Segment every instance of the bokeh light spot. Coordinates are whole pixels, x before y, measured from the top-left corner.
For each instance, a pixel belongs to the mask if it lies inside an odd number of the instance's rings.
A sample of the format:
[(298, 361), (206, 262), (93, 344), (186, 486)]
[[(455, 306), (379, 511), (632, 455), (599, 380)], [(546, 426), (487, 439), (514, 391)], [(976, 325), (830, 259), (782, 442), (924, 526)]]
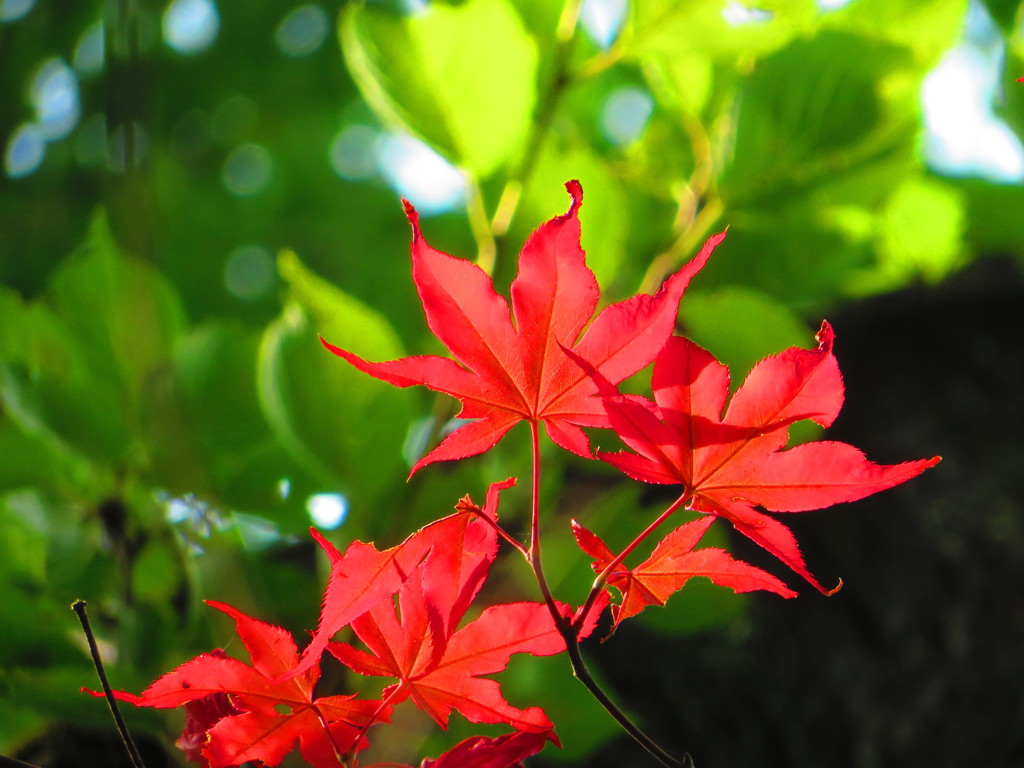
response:
[(618, 36), (626, 17), (628, 9), (627, 0), (584, 0), (581, 10), (580, 20), (584, 29), (597, 45), (605, 49), (609, 48)]
[(45, 140), (40, 130), (33, 124), (21, 124), (9, 138), (5, 151), (4, 160), (5, 171), (10, 178), (19, 178), (27, 176), (34, 172), (40, 165), (45, 155)]
[(339, 132), (330, 145), (330, 159), (335, 172), (344, 179), (357, 180), (369, 178), (375, 175), (377, 160), (375, 154), (375, 148), (379, 135), (378, 131), (366, 125), (354, 124), (347, 126)]
[(104, 35), (104, 27), (102, 22), (96, 22), (88, 27), (81, 35), (76, 45), (73, 57), (73, 67), (80, 75), (91, 75), (100, 72), (103, 68), (105, 58)]
[(251, 196), (263, 190), (269, 182), (272, 174), (272, 159), (267, 149), (259, 144), (248, 143), (235, 148), (226, 159), (222, 171), (222, 180), (225, 186), (231, 193), (241, 197)]
[(164, 41), (173, 49), (184, 55), (196, 54), (205, 50), (213, 44), (219, 30), (219, 16), (213, 0), (173, 0), (165, 10), (162, 24)]
[(30, 12), (35, 4), (35, 0), (0, 0), (0, 22), (8, 22), (15, 21), (22, 18)]
[(728, 24), (732, 26), (739, 26), (749, 24), (763, 23), (771, 20), (772, 14), (765, 10), (748, 6), (737, 0), (730, 0), (726, 4), (721, 13), (723, 19)]
[(309, 515), (315, 525), (328, 530), (337, 528), (343, 523), (347, 516), (348, 510), (348, 501), (343, 495), (330, 493), (313, 494), (307, 499), (306, 508)]
[(254, 245), (244, 245), (234, 250), (227, 259), (224, 270), (224, 284), (229, 293), (239, 299), (249, 301), (258, 299), (266, 295), (273, 285), (275, 272), (273, 261), (269, 252), (264, 248)]
[(393, 188), (413, 203), (424, 216), (434, 215), (456, 208), (464, 202), (465, 180), (461, 172), (424, 143), (408, 135), (395, 133), (382, 136), (376, 144), (377, 161), (381, 174)]
[(31, 100), (36, 113), (36, 122), (44, 138), (48, 141), (60, 139), (68, 135), (77, 123), (80, 116), (80, 109), (77, 79), (71, 69), (59, 58), (51, 58), (42, 64), (33, 78), (31, 86)]
[(654, 102), (650, 94), (638, 87), (628, 86), (614, 90), (606, 99), (601, 115), (601, 124), (604, 135), (612, 144), (625, 145), (634, 142), (642, 136), (654, 108)]
[(295, 8), (280, 23), (275, 33), (275, 41), (280, 51), (289, 57), (300, 57), (310, 55), (322, 46), (328, 35), (330, 24), (326, 12), (318, 5), (311, 4)]
[(921, 93), (925, 132), (924, 153), (927, 164), (940, 173), (957, 176), (975, 176), (998, 182), (1024, 182), (1024, 149), (1019, 138), (992, 110), (1006, 48), (992, 20), (979, 3), (970, 3), (964, 42), (947, 53), (939, 63), (925, 78)]

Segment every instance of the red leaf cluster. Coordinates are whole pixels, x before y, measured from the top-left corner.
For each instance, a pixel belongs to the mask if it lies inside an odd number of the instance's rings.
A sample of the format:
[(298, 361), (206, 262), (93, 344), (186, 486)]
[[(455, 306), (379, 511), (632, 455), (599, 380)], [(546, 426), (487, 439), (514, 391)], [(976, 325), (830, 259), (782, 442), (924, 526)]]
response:
[[(140, 707), (186, 707), (186, 724), (178, 743), (190, 759), (210, 768), (229, 768), (249, 761), (275, 767), (296, 745), (310, 766), (356, 768), (372, 727), (388, 721), (394, 708), (408, 700), (446, 729), (453, 710), (475, 723), (505, 723), (515, 732), (494, 738), (472, 737), (419, 768), (514, 768), (555, 738), (551, 722), (539, 707), (518, 708), (507, 702), (494, 675), (506, 669), (512, 654), (552, 655), (567, 650), (581, 681), (578, 639), (590, 634), (613, 589), (621, 598), (612, 608), (613, 628), (651, 605), (661, 605), (696, 575), (739, 592), (765, 590), (789, 598), (796, 594), (776, 577), (717, 548), (697, 546), (717, 517), (770, 552), (823, 593), (830, 593), (811, 575), (789, 527), (768, 513), (798, 512), (855, 500), (906, 481), (936, 463), (939, 457), (893, 465), (873, 464), (854, 446), (826, 440), (788, 447), (790, 425), (808, 418), (827, 428), (837, 416), (844, 396), (830, 325), (823, 323), (814, 349), (791, 348), (758, 363), (730, 398), (728, 370), (707, 351), (673, 332), (681, 295), (726, 234), (716, 235), (654, 295), (637, 295), (595, 314), (601, 294), (580, 245), (581, 186), (570, 181), (570, 210), (537, 228), (521, 252), (510, 303), (496, 293), (490, 278), (476, 266), (428, 246), (413, 207), (405, 206), (413, 230), (412, 271), (428, 325), (454, 357), (422, 356), (372, 363), (324, 341), (329, 350), (364, 372), (400, 387), (422, 384), (461, 400), (463, 424), (415, 464), (412, 473), (431, 463), (487, 452), (520, 420), (532, 425), (534, 455), (531, 541), (528, 548), (502, 529), (497, 512), (499, 494), (515, 480), (492, 484), (482, 509), (466, 496), (453, 514), (436, 521), (389, 550), (356, 541), (342, 553), (314, 530), (331, 566), (318, 627), (301, 656), (290, 634), (220, 603), (210, 604), (233, 618), (250, 664), (216, 651), (195, 658), (157, 680), (140, 695), (117, 692), (117, 697)], [(618, 554), (574, 520), (575, 541), (590, 556), (597, 579), (582, 609), (575, 611), (551, 597), (539, 563), (539, 425), (556, 444), (585, 458), (595, 458), (583, 427), (612, 429), (629, 450), (596, 455), (637, 481), (680, 486), (679, 498)], [(498, 553), (499, 537), (513, 544), (529, 561), (546, 602), (489, 605), (470, 621), (464, 621)], [(357, 674), (389, 679), (379, 698), (364, 700), (351, 695), (315, 696), (324, 650)], [(669, 531), (639, 565), (626, 566), (626, 559), (682, 507), (702, 515)], [(621, 393), (616, 385), (653, 361), (653, 400)], [(348, 627), (360, 644), (331, 640)]]
[[(250, 666), (218, 650), (200, 655), (158, 679), (139, 695), (115, 691), (117, 699), (142, 707), (169, 708), (185, 705), (187, 714), (185, 729), (179, 741), (190, 759), (210, 768), (224, 768), (255, 760), (274, 767), (298, 744), (304, 758), (313, 766), (338, 766), (337, 753), (364, 745), (363, 728), (388, 718), (390, 707), (378, 701), (359, 700), (352, 696), (314, 697), (313, 689), (320, 676), (319, 662), (301, 674), (285, 677), (294, 670), (299, 658), (293, 638), (286, 630), (250, 617), (229, 606), (212, 602), (208, 603), (234, 618), (238, 634), (252, 661)], [(97, 697), (104, 694), (88, 691)]]
[(691, 509), (727, 519), (735, 529), (772, 553), (820, 591), (830, 593), (810, 574), (789, 527), (758, 509), (780, 512), (805, 511), (859, 499), (904, 482), (939, 462), (939, 457), (893, 465), (870, 463), (859, 450), (843, 442), (819, 441), (786, 448), (790, 425), (806, 418), (829, 427), (843, 402), (843, 385), (833, 353), (833, 331), (827, 322), (821, 326), (816, 350), (793, 348), (757, 363), (730, 400), (728, 370), (705, 350), (683, 337), (672, 337), (657, 357), (652, 378), (654, 401), (622, 394), (587, 361), (576, 358), (598, 385), (611, 426), (631, 451), (598, 454), (600, 458), (633, 478), (644, 482), (680, 485)]
[[(354, 765), (353, 757), (368, 745), (367, 732), (373, 725), (388, 721), (393, 708), (408, 698), (445, 728), (452, 709), (474, 722), (505, 723), (522, 732), (495, 739), (473, 738), (423, 766), (466, 766), (470, 768), (505, 768), (540, 750), (546, 740), (555, 740), (551, 722), (540, 708), (517, 709), (505, 701), (497, 681), (485, 676), (503, 671), (513, 653), (549, 655), (565, 651), (565, 642), (545, 604), (526, 602), (488, 606), (476, 619), (459, 627), (497, 555), (497, 505), (499, 492), (515, 481), (492, 484), (482, 510), (466, 497), (456, 513), (428, 525), (397, 546), (379, 553), (373, 546), (354, 541), (344, 554), (313, 530), (333, 566), (322, 610), (320, 627), (301, 659), (292, 637), (284, 629), (256, 620), (225, 604), (209, 603), (233, 618), (251, 665), (230, 657), (220, 650), (200, 655), (157, 680), (140, 695), (116, 691), (116, 698), (140, 707), (186, 707), (186, 725), (178, 744), (190, 759), (210, 768), (227, 768), (251, 761), (275, 767), (297, 744), (305, 760), (314, 768)], [(361, 700), (349, 695), (316, 697), (313, 690), (320, 676), (320, 656), (324, 646), (356, 673), (396, 678), (377, 700)], [(369, 651), (327, 639), (349, 625)], [(567, 623), (572, 619), (571, 608), (559, 606)], [(593, 631), (592, 620), (583, 633)]]

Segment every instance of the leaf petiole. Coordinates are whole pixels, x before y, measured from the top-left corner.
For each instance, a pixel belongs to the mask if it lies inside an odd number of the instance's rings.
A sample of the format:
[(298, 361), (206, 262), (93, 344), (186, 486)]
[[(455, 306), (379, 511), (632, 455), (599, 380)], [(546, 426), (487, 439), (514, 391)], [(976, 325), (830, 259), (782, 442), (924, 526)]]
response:
[(577, 632), (584, 624), (585, 620), (612, 573), (639, 545), (659, 527), (675, 512), (689, 504), (692, 499), (692, 494), (687, 492), (682, 494), (660, 515), (607, 565), (604, 569), (595, 579), (585, 602), (573, 623), (573, 627)]
[(528, 563), (532, 562), (529, 550), (523, 544), (510, 534), (493, 519), (488, 516), (478, 507), (474, 504), (463, 504), (461, 501), (456, 507), (457, 510), (464, 511), (477, 517), (491, 526), (497, 533), (500, 537), (511, 545), (524, 556)]

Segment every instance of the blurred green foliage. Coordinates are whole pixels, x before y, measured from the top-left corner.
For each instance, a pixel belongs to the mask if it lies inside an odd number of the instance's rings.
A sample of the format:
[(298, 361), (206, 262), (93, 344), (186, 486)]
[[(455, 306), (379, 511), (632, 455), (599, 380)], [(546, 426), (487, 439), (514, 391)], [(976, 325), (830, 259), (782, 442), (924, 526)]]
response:
[[(507, 286), (519, 246), (535, 225), (568, 207), (562, 183), (579, 177), (585, 190), (583, 241), (609, 301), (654, 288), (711, 234), (729, 226), (729, 236), (683, 302), (681, 325), (741, 374), (757, 359), (792, 344), (806, 344), (829, 307), (917, 282), (939, 283), (973, 260), (994, 253), (1024, 254), (1023, 187), (937, 173), (922, 160), (926, 136), (920, 96), (925, 76), (962, 42), (966, 20), (991, 18), (993, 45), (1005, 45), (996, 110), (1014, 132), (1024, 134), (1024, 90), (1010, 85), (1024, 70), (1024, 28), (1018, 1), (856, 0), (833, 9), (808, 1), (637, 0), (603, 33), (593, 14), (618, 4), (586, 3), (553, 0), (371, 1), (267, 4), (204, 0), (60, 3), (1, 0), (0, 4), (0, 141), (5, 143), (0, 216), (0, 752), (10, 754), (60, 720), (107, 729), (105, 711), (77, 690), (94, 679), (69, 602), (89, 599), (116, 686), (131, 690), (226, 637), (199, 601), (215, 598), (300, 631), (315, 623), (324, 566), (305, 534), (314, 497), (337, 514), (336, 542), (375, 538), (388, 546), (492, 481), (526, 472), (521, 435), (485, 457), (428, 470), (406, 484), (407, 470), (454, 414), (450, 401), (388, 387), (347, 367), (320, 348), (318, 334), (371, 359), (440, 351), (422, 319), (407, 265), (408, 231), (398, 200), (401, 191), (418, 203), (432, 245), (477, 260)], [(551, 581), (566, 600), (578, 600), (588, 587), (587, 564), (567, 535), (570, 515), (615, 543), (632, 537), (658, 504), (609, 470), (548, 451), (546, 477)], [(615, 731), (560, 668), (532, 659), (511, 670), (510, 695), (549, 707), (566, 745), (562, 759), (583, 761)], [(683, 633), (742, 620), (743, 600), (702, 584), (645, 622), (658, 631)], [(520, 563), (507, 564), (495, 593), (533, 595)], [(414, 722), (400, 759), (409, 760), (430, 729)], [(526, 503), (518, 488), (503, 513), (514, 529)], [(134, 713), (136, 727), (172, 734), (174, 728)], [(439, 194), (454, 184), (454, 205)], [(428, 753), (445, 748), (432, 734)]]

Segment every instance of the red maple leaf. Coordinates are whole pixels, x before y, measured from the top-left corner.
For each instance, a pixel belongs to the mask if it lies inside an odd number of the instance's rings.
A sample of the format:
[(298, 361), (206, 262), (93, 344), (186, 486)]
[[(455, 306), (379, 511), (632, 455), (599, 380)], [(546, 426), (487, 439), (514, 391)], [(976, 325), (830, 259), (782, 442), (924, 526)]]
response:
[[(251, 658), (251, 666), (218, 651), (198, 656), (158, 679), (140, 695), (115, 691), (115, 698), (142, 707), (171, 708), (186, 705), (189, 716), (180, 742), (188, 757), (212, 768), (226, 768), (254, 760), (275, 767), (294, 748), (296, 741), (305, 760), (316, 768), (339, 767), (339, 756), (366, 745), (363, 736), (368, 725), (388, 719), (391, 707), (379, 701), (359, 700), (349, 695), (315, 697), (314, 687), (321, 674), (318, 662), (302, 674), (285, 678), (298, 663), (298, 653), (292, 636), (282, 628), (254, 619), (227, 605), (210, 601), (210, 605), (234, 618), (237, 631)], [(98, 697), (104, 694), (86, 691)]]
[[(207, 745), (208, 731), (222, 719), (228, 716), (242, 714), (242, 710), (235, 707), (226, 693), (216, 693), (184, 703), (185, 719), (182, 733), (175, 743), (185, 754), (187, 760), (197, 763), (206, 768), (211, 765), (204, 754)], [(215, 650), (210, 654), (228, 657), (221, 650)]]
[(833, 331), (827, 322), (822, 324), (816, 349), (791, 348), (757, 363), (728, 403), (729, 370), (706, 351), (685, 338), (672, 337), (656, 359), (652, 382), (654, 401), (622, 394), (585, 360), (576, 358), (598, 384), (611, 426), (633, 452), (599, 453), (599, 457), (639, 481), (682, 485), (695, 510), (728, 519), (737, 530), (769, 551), (822, 592), (829, 593), (808, 571), (790, 528), (756, 508), (777, 512), (793, 512), (823, 508), (839, 502), (853, 501), (906, 481), (939, 461), (939, 457), (890, 465), (873, 464), (855, 447), (839, 442), (812, 442), (785, 449), (790, 424), (808, 418), (827, 428), (834, 420), (843, 402), (843, 385), (833, 353)]
[[(549, 740), (558, 743), (552, 732), (518, 731), (496, 737), (475, 736), (466, 739), (436, 758), (424, 758), (417, 768), (523, 768), (523, 760), (541, 751)], [(355, 768), (415, 768), (408, 765), (389, 762), (359, 765)]]
[[(737, 593), (759, 590), (771, 591), (788, 598), (797, 595), (777, 578), (759, 568), (735, 559), (725, 550), (712, 547), (693, 549), (715, 519), (711, 515), (682, 525), (663, 538), (646, 561), (632, 568), (619, 563), (605, 580), (607, 587), (617, 589), (621, 594), (621, 604), (612, 606), (613, 630), (624, 620), (639, 613), (649, 605), (662, 605), (693, 576), (705, 576), (715, 584), (732, 588)], [(600, 538), (574, 520), (573, 531), (580, 548), (594, 559), (591, 567), (599, 575), (617, 558)]]
[(554, 740), (552, 732), (540, 732), (521, 731), (492, 738), (480, 736), (472, 737), (463, 741), (436, 759), (424, 759), (419, 768), (522, 768), (522, 760), (541, 751), (549, 740)]
[(462, 400), (461, 418), (473, 420), (456, 430), (413, 466), (411, 475), (430, 462), (470, 457), (490, 449), (517, 421), (543, 422), (550, 439), (568, 450), (590, 458), (589, 443), (580, 426), (608, 426), (593, 382), (570, 360), (561, 347), (567, 347), (594, 365), (607, 380), (617, 383), (649, 364), (672, 332), (680, 299), (691, 278), (699, 271), (725, 233), (711, 237), (697, 256), (668, 280), (654, 296), (640, 295), (605, 308), (588, 326), (600, 298), (599, 287), (580, 246), (580, 224), (577, 214), (582, 201), (582, 188), (577, 180), (565, 184), (573, 200), (568, 212), (545, 223), (531, 235), (520, 254), (518, 273), (511, 287), (511, 316), (507, 301), (496, 292), (488, 275), (473, 263), (430, 248), (421, 233), (417, 213), (406, 201), (406, 212), (413, 229), (412, 256), (413, 276), (430, 329), (448, 348), (456, 359), (427, 355), (374, 364), (324, 341), (325, 347), (364, 372), (400, 387), (422, 384)]
[[(486, 570), (497, 554), (497, 535), (495, 525), (499, 492), (515, 483), (513, 477), (501, 482), (491, 484), (483, 510), (479, 510), (468, 498), (460, 502), (457, 513), (436, 521), (410, 536), (401, 544), (380, 552), (371, 544), (354, 541), (343, 554), (313, 529), (313, 535), (330, 559), (331, 570), (326, 589), (318, 627), (292, 675), (302, 672), (318, 661), (330, 638), (354, 619), (382, 601), (393, 596), (425, 557), (441, 541), (436, 557), (445, 557), (448, 576), (431, 580), (424, 588), (437, 605), (448, 605), (450, 611), (465, 611), (482, 582), (468, 578), (475, 571)], [(480, 515), (469, 512), (476, 509)]]
[[(473, 722), (506, 723), (521, 731), (548, 732), (553, 726), (540, 708), (516, 709), (504, 700), (497, 681), (482, 676), (504, 671), (512, 654), (552, 655), (565, 651), (565, 641), (545, 604), (524, 602), (489, 606), (474, 620), (458, 628), (473, 596), (477, 593), (494, 558), (495, 530), (497, 491), (511, 482), (493, 485), (482, 515), (460, 512), (439, 522), (448, 528), (444, 536), (434, 536), (430, 552), (406, 579), (398, 593), (398, 605), (384, 599), (349, 625), (370, 652), (342, 643), (329, 643), (328, 650), (353, 671), (365, 675), (395, 677), (400, 682), (385, 688), (381, 698), (392, 706), (408, 698), (445, 728), (453, 708)], [(567, 606), (557, 605), (568, 625), (572, 612)], [(581, 630), (581, 637), (593, 630), (593, 620)], [(450, 533), (461, 523), (464, 534), (460, 536)], [(468, 499), (459, 506), (464, 509), (475, 508)]]
[[(503, 671), (513, 653), (530, 653), (537, 656), (552, 655), (565, 651), (564, 641), (545, 604), (528, 602), (487, 606), (477, 619), (452, 632), (445, 630), (425, 596), (422, 583), (431, 575), (429, 559), (422, 570), (411, 576), (399, 593), (399, 617), (394, 606), (385, 601), (350, 624), (361, 641), (371, 650), (367, 653), (344, 643), (330, 643), (327, 649), (344, 664), (359, 674), (399, 678), (399, 682), (386, 688), (381, 697), (393, 705), (408, 698), (446, 729), (450, 713), (454, 708), (474, 723), (505, 723), (521, 731), (545, 732), (553, 726), (540, 708), (516, 709), (505, 701), (495, 680), (481, 676)], [(561, 605), (565, 619), (571, 619), (571, 611)]]

